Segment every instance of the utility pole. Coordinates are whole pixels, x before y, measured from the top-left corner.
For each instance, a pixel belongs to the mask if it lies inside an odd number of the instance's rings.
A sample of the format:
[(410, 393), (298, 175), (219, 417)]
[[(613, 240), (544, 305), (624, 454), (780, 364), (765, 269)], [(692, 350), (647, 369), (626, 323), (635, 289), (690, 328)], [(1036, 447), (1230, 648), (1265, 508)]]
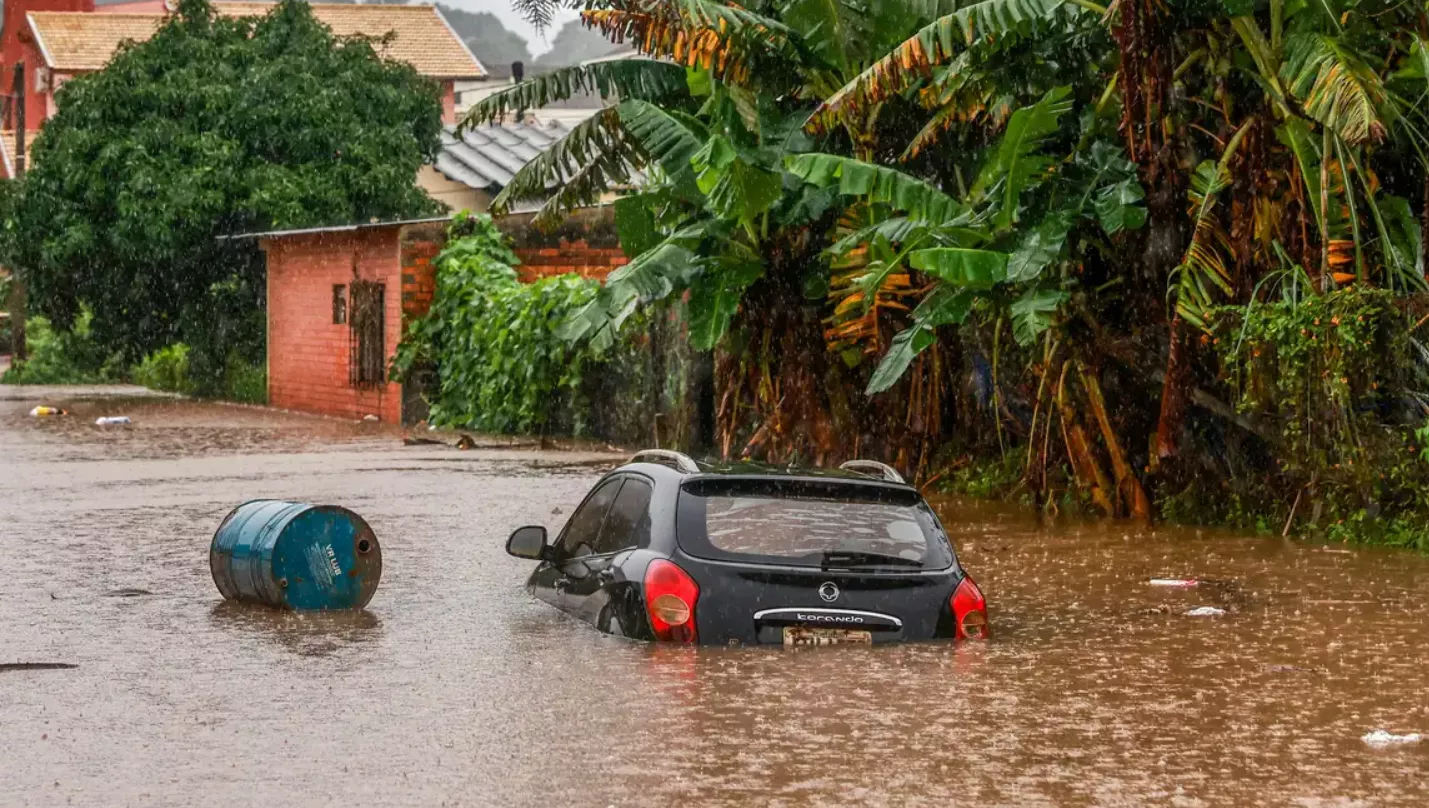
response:
[[(11, 268), (12, 281), (7, 306), (10, 313), (11, 340), (14, 360), (16, 364), (27, 359), (26, 328), (26, 289), (18, 268)], [(26, 133), (25, 108), (26, 104), (24, 63), (20, 62), (15, 65), (11, 100), (14, 113), (16, 153), (13, 157), (14, 173), (13, 181), (18, 181), (26, 169), (26, 155), (25, 151)]]

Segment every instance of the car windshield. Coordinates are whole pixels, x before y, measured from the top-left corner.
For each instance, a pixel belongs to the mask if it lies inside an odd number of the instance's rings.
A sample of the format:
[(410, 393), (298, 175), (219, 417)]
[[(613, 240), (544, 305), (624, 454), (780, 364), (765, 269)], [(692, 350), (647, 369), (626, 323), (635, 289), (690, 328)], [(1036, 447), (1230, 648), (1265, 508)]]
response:
[(691, 485), (682, 492), (679, 507), (679, 544), (684, 551), (697, 557), (828, 568), (855, 568), (946, 569), (953, 561), (950, 546), (931, 510), (911, 491), (801, 481), (777, 484)]

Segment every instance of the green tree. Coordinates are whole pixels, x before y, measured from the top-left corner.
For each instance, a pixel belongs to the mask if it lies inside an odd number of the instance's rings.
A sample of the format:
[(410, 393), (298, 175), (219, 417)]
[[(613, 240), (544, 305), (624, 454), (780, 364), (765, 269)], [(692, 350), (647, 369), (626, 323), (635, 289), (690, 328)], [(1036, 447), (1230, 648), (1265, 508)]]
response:
[(518, 61), (530, 65), (532, 60), (527, 41), (518, 34), (506, 28), (497, 16), (489, 12), (473, 12), (438, 3), (438, 8), (457, 33), (481, 62), (489, 69), (506, 66)]
[(578, 20), (570, 20), (557, 30), (551, 42), (551, 49), (536, 59), (535, 64), (542, 67), (562, 67), (578, 64), (587, 60), (604, 56), (615, 50), (617, 46), (598, 32), (589, 30)]
[(286, 0), (261, 19), (219, 17), (205, 0), (184, 0), (175, 16), (146, 42), (126, 44), (104, 69), (68, 82), (57, 95), (58, 111), (35, 140), (32, 168), (14, 194), (6, 194), (5, 263), (19, 267), (29, 287), (31, 306), (66, 328), (85, 304), (93, 313), (91, 331), (130, 362), (172, 342), (193, 346), (192, 369), (201, 382), (218, 378), (228, 352), (235, 349), (251, 361), (262, 356), (263, 261), (254, 241), (231, 238), (249, 232), (413, 216), (433, 211), (435, 205), (413, 184), (416, 172), (436, 151), (441, 124), (438, 87), (404, 63), (381, 59), (368, 39), (337, 37), (315, 19), (306, 3)]
[[(855, 0), (588, 0), (584, 22), (658, 60), (559, 70), (487, 101), (476, 118), (594, 87), (623, 99), (517, 176), (498, 204), (566, 182), (541, 213), (546, 221), (628, 179), (639, 166), (654, 182), (615, 211), (634, 256), (566, 329), (573, 338), (605, 341), (639, 305), (688, 290), (691, 340), (720, 353), (719, 423), (725, 453), (827, 461), (853, 452), (891, 460), (917, 476), (933, 451), (1017, 457), (1021, 489), (1052, 502), (1070, 493), (1112, 515), (1173, 513), (1199, 489), (1220, 513), (1240, 512), (1247, 495), (1286, 521), (1303, 492), (1331, 511), (1361, 525), (1383, 510), (1422, 525), (1429, 464), (1402, 459), (1429, 417), (1429, 352), (1420, 338), (1429, 234), (1429, 31), (1424, 5), (1369, 0), (1121, 0), (912, 0), (898, 4)], [(516, 2), (534, 17), (551, 11), (552, 0)], [(687, 72), (683, 94), (670, 88), (680, 67)]]

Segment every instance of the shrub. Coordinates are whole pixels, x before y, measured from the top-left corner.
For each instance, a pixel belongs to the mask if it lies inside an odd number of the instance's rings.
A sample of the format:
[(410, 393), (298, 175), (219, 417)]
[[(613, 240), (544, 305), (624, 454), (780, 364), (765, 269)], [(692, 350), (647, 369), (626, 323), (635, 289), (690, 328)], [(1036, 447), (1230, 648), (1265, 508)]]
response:
[(572, 415), (584, 411), (577, 403), (589, 350), (571, 345), (555, 333), (561, 324), (596, 295), (600, 284), (572, 275), (548, 278), (529, 284), (520, 283), (513, 268), (519, 261), (488, 216), (461, 216), (452, 224), (450, 241), (437, 258), (436, 295), (429, 315), (412, 323), (393, 360), (393, 377), (401, 381), (422, 366), (436, 365), (438, 381), (429, 419), (432, 424), (503, 433), (533, 433), (560, 430), (581, 433), (585, 425)]
[(230, 355), (225, 372), (223, 398), (240, 403), (263, 405), (267, 403), (267, 373), (265, 364), (252, 364), (242, 360), (236, 353)]
[(92, 384), (122, 381), (124, 376), (122, 363), (117, 356), (95, 340), (90, 330), (91, 312), (85, 307), (76, 319), (72, 328), (67, 331), (54, 328), (46, 317), (30, 316), (26, 324), (28, 359), (12, 367), (0, 381), (7, 384)]
[(266, 366), (261, 363), (250, 363), (244, 360), (238, 351), (231, 351), (223, 365), (220, 378), (217, 383), (206, 383), (197, 376), (192, 360), (195, 350), (182, 342), (153, 352), (132, 369), (132, 377), (134, 382), (156, 390), (179, 393), (185, 395), (211, 395), (221, 399), (250, 404), (266, 404)]
[(155, 390), (185, 394), (191, 394), (194, 390), (194, 385), (189, 375), (189, 345), (178, 343), (155, 351), (147, 356), (132, 369), (133, 382)]

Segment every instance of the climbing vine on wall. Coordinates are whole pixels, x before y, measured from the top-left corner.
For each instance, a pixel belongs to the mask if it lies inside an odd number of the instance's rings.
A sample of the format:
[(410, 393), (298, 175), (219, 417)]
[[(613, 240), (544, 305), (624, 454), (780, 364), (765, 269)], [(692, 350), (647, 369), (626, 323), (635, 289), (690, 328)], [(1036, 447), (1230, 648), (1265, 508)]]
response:
[(1239, 394), (1238, 409), (1272, 423), (1282, 445), (1281, 459), (1287, 470), (1318, 476), (1365, 461), (1380, 422), (1397, 420), (1394, 412), (1380, 412), (1402, 394), (1405, 369), (1416, 366), (1410, 350), (1409, 325), (1390, 291), (1353, 287), (1296, 300), (1225, 309), (1223, 325), (1215, 339), (1229, 382)]
[(592, 355), (590, 349), (576, 346), (554, 335), (557, 327), (595, 295), (599, 283), (571, 275), (548, 278), (529, 284), (519, 282), (514, 267), (520, 262), (488, 216), (461, 216), (453, 223), (447, 247), (436, 258), (436, 292), (430, 313), (410, 325), (393, 361), (394, 377), (404, 379), (419, 367), (436, 367), (437, 384), (431, 395), (431, 424), (499, 433), (542, 433), (556, 429), (580, 433), (582, 425), (553, 423), (565, 413), (577, 413), (583, 372)]

